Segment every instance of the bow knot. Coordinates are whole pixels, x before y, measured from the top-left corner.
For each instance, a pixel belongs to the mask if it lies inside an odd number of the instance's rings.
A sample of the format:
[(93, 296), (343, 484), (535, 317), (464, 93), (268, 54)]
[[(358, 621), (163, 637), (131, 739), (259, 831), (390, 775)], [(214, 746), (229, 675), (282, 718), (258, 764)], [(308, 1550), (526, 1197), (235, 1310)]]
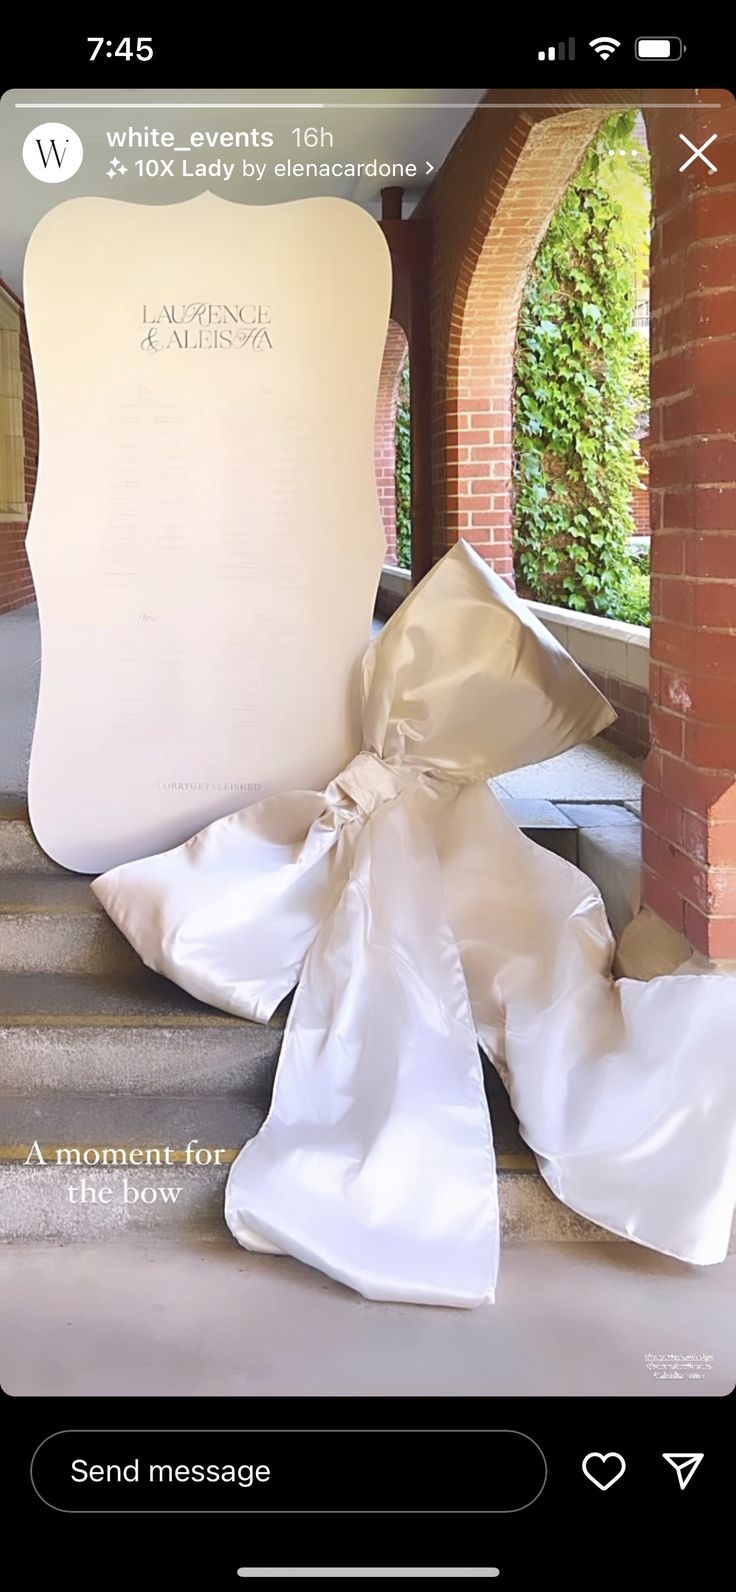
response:
[(355, 804), (356, 813), (351, 815), (366, 820), (383, 804), (396, 798), (410, 785), (421, 785), (424, 789), (433, 790), (451, 783), (435, 771), (405, 764), (399, 765), (384, 759), (374, 752), (362, 751), (353, 758), (342, 773), (335, 778), (327, 788), (326, 795), (331, 805), (342, 806), (345, 795)]

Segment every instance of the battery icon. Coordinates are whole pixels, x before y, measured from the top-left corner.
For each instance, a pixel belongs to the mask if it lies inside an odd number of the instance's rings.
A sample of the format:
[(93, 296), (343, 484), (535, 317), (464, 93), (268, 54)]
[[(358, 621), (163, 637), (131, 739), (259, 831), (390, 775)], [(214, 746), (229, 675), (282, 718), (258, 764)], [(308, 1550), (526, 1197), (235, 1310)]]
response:
[(680, 59), (685, 51), (681, 38), (674, 36), (664, 37), (637, 37), (635, 45), (635, 54), (637, 59), (647, 61), (672, 61)]

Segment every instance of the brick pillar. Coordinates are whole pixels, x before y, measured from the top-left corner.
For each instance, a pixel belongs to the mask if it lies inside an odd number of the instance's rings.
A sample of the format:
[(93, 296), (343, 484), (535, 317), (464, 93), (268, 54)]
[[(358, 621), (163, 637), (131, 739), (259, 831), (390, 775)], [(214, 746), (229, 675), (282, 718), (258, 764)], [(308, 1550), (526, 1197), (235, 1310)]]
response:
[[(35, 489), (38, 453), (38, 419), (35, 387), (24, 314), (19, 300), (0, 278), (0, 289), (17, 318), (18, 351), (22, 392), (22, 419), (25, 499), (27, 514), (30, 514)], [(0, 505), (0, 615), (33, 602), (35, 594), (25, 549), (28, 518), (17, 515), (4, 519)], [(0, 329), (12, 323), (0, 313)], [(8, 374), (0, 371), (0, 382), (8, 379)], [(10, 374), (10, 381), (18, 379), (14, 369)]]
[(399, 381), (407, 352), (407, 340), (403, 330), (393, 319), (389, 324), (379, 384), (374, 439), (374, 457), (377, 489), (386, 538), (386, 563), (395, 566), (397, 562), (396, 483), (396, 462), (395, 439), (396, 410)]
[[(652, 748), (646, 767), (643, 812), (644, 901), (700, 951), (713, 958), (736, 959), (736, 385), (736, 207), (736, 108), (654, 112), (646, 116), (653, 163), (652, 336), (652, 437), (650, 491), (652, 522), (652, 628), (651, 651)], [(708, 152), (719, 169), (713, 174), (698, 160), (683, 174), (677, 168), (688, 152), (677, 136), (681, 130), (699, 147), (715, 131), (719, 138)]]

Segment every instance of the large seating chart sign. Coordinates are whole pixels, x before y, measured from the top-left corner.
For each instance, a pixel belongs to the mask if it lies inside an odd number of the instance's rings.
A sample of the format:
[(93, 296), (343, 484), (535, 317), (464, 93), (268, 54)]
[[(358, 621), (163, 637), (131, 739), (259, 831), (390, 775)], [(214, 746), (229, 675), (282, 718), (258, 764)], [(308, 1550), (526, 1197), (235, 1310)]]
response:
[(374, 479), (373, 441), (376, 398), (390, 305), (390, 260), (380, 228), (360, 207), (339, 199), (312, 199), (268, 207), (237, 205), (208, 193), (182, 204), (155, 207), (90, 197), (63, 203), (42, 218), (31, 239), (26, 256), (25, 299), (39, 402), (41, 452), (28, 546), (42, 620), (42, 680), (30, 768), (29, 803), (34, 833), (49, 854), (70, 869), (93, 873), (178, 844), (214, 818), (286, 788), (321, 788), (359, 747), (358, 679), (385, 545)]

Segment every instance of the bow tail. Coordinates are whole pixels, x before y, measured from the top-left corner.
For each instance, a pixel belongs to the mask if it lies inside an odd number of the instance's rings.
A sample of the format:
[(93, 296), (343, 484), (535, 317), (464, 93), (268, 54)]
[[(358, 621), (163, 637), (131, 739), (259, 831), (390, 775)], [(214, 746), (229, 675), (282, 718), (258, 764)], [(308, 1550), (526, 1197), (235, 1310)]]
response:
[(310, 950), (289, 1017), (268, 1119), (232, 1167), (226, 1195), (226, 1219), (235, 1237), (247, 1247), (291, 1254), (373, 1299), (470, 1307), (494, 1296), (499, 1234), (495, 1160), (477, 1042), (460, 955), (446, 916), (431, 816), (443, 799), (413, 787), (378, 809), (364, 826), (342, 894)]
[(578, 869), (524, 838), (488, 789), (479, 785), (461, 791), (438, 832), (449, 916), (459, 943), (480, 1041), (506, 1078), (522, 1136), (537, 1155), (541, 1172), (552, 1191), (572, 1209), (615, 1234), (690, 1262), (705, 1264), (722, 1260), (727, 1250), (736, 1190), (736, 1066), (736, 979), (677, 975), (641, 982), (610, 977), (613, 943), (599, 891)]
[(101, 904), (149, 968), (175, 982), (195, 998), (235, 1015), (266, 1023), (298, 981), (305, 956), (332, 901), (337, 854), (349, 843), (325, 792), (294, 792), (273, 796), (210, 824), (187, 842), (164, 853), (124, 864), (98, 877), (91, 886)]

